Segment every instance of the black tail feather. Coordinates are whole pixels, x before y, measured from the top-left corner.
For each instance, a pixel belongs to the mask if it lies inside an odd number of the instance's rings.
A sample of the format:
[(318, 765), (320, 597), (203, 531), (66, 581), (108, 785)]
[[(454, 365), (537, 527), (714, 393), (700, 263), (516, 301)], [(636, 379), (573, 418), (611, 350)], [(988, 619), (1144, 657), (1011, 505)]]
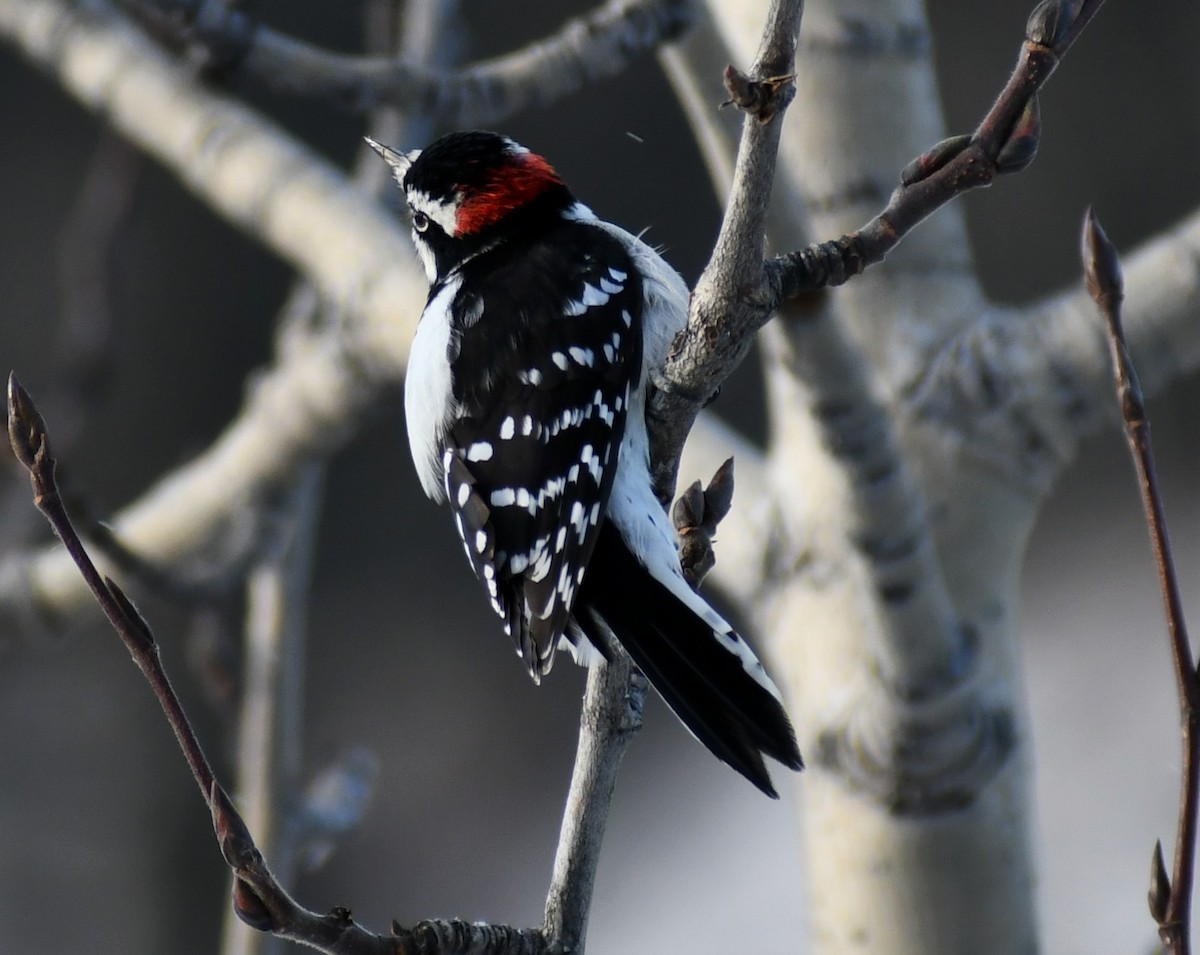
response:
[(575, 613), (585, 632), (606, 625), (678, 718), (714, 755), (734, 768), (768, 796), (778, 797), (763, 760), (764, 753), (795, 770), (803, 766), (789, 719), (780, 701), (744, 668), (742, 660), (719, 642), (710, 625), (648, 573), (627, 548), (615, 526), (605, 520), (575, 605)]

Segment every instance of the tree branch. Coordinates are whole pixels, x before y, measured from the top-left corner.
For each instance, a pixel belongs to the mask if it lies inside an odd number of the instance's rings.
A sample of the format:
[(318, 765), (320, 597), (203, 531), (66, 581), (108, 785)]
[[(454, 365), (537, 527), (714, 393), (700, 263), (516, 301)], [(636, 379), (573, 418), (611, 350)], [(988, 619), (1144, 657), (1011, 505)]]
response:
[[(946, 439), (962, 446), (970, 456), (1027, 493), (1044, 494), (1071, 459), (1081, 439), (1113, 421), (1111, 406), (1111, 361), (1105, 339), (1095, 321), (1095, 306), (1082, 286), (1018, 310), (988, 306), (928, 357), (920, 377), (908, 390), (908, 414), (919, 421), (936, 422)], [(1155, 395), (1183, 373), (1200, 367), (1200, 325), (1195, 320), (1195, 301), (1200, 292), (1200, 213), (1195, 213), (1128, 254), (1123, 264), (1126, 291), (1123, 325), (1145, 394)]]
[(884, 209), (855, 233), (776, 257), (767, 265), (767, 310), (800, 294), (830, 285), (838, 285), (883, 259), (916, 226), (943, 205), (967, 191), (991, 184), (997, 176), (1021, 172), (1034, 158), (1041, 132), (1037, 95), (1077, 37), (1098, 10), (1104, 0), (1043, 0), (1031, 14), (1016, 68), (973, 134), (948, 138), (915, 159), (901, 172), (901, 182)]
[(322, 916), (304, 909), (289, 896), (271, 872), (246, 825), (216, 777), (163, 666), (156, 639), (149, 624), (117, 584), (99, 572), (85, 550), (64, 505), (55, 478), (56, 463), (50, 449), (46, 426), (28, 393), (10, 375), (8, 391), (8, 429), (13, 452), (29, 473), (35, 502), (63, 544), (94, 597), (150, 685), (170, 725), (211, 815), (221, 854), (234, 874), (233, 903), (239, 918), (254, 927), (335, 955), (542, 955), (551, 951), (541, 930), (439, 920), (422, 922), (409, 931), (394, 925), (390, 936), (375, 935), (360, 926), (343, 907)]
[(1191, 909), (1195, 863), (1198, 811), (1200, 807), (1200, 683), (1185, 623), (1181, 593), (1175, 569), (1156, 470), (1143, 392), (1126, 343), (1121, 316), (1124, 287), (1117, 252), (1089, 209), (1083, 230), (1083, 257), (1087, 291), (1106, 324), (1119, 408), (1136, 471), (1164, 603), (1180, 713), (1182, 756), (1180, 797), (1172, 878), (1167, 878), (1160, 841), (1155, 845), (1149, 901), (1165, 951), (1171, 955), (1191, 955)]
[(590, 668), (580, 723), (580, 735), (572, 778), (566, 803), (546, 906), (543, 933), (546, 939), (565, 952), (583, 952), (597, 865), (621, 759), (642, 723), (642, 708), (648, 683), (619, 647), (612, 646), (612, 661)]
[[(61, 0), (0, 0), (0, 30), (91, 107), (105, 111), (116, 127), (176, 171), (205, 200), (305, 272), (321, 296), (348, 317), (340, 326), (294, 336), (275, 364), (257, 380), (239, 416), (206, 453), (168, 477), (114, 519), (114, 529), (126, 546), (153, 563), (178, 568), (197, 563), (211, 572), (243, 560), (257, 535), (245, 533), (246, 519), (262, 501), (282, 492), (302, 462), (330, 455), (352, 438), (367, 411), (399, 382), (427, 282), (416, 270), (409, 241), (398, 222), (343, 176), (258, 115), (198, 84), (97, 0), (85, 13)], [(86, 593), (65, 554), (53, 548), (11, 559), (0, 570), (0, 612), (28, 631), (57, 627), (86, 606)]]
[[(752, 89), (767, 95), (768, 102), (753, 98), (754, 111), (745, 118), (731, 192), (714, 251), (693, 293), (687, 329), (675, 340), (647, 414), (651, 427), (651, 457), (656, 490), (664, 504), (673, 497), (682, 447), (698, 412), (747, 352), (753, 338), (735, 318), (736, 312), (755, 309), (746, 292), (761, 284), (765, 226), (783, 115), (794, 94), (792, 72), (803, 5), (802, 0), (776, 0), (771, 5), (756, 61), (748, 77), (729, 67), (725, 80), (736, 102), (740, 93)], [(690, 369), (687, 379), (676, 373), (680, 367)]]
[[(1123, 256), (1125, 299), (1122, 322), (1145, 394), (1156, 395), (1183, 372), (1200, 367), (1200, 323), (1195, 322), (1195, 302), (1200, 293), (1200, 212), (1196, 212)], [(1047, 350), (1075, 385), (1074, 404), (1087, 414), (1078, 414), (1070, 421), (1072, 438), (1079, 440), (1109, 419), (1111, 403), (1111, 359), (1102, 334), (1098, 334), (1094, 319), (1094, 306), (1085, 288), (1079, 287), (1036, 304), (1029, 309), (1027, 321), (1043, 330), (1037, 341), (1030, 342), (1031, 358), (1034, 349)], [(1022, 357), (1018, 364), (1027, 367), (1028, 361)]]
[(424, 281), (415, 270), (409, 241), (399, 223), (368, 195), (350, 185), (344, 175), (258, 113), (199, 84), (187, 68), (172, 61), (113, 10), (105, 0), (88, 0), (86, 11), (63, 0), (0, 0), (0, 35), (9, 38), (36, 64), (54, 74), (70, 94), (105, 116), (117, 130), (160, 161), (216, 211), (246, 233), (258, 239), (312, 280), (323, 297), (357, 319), (376, 337), (380, 361), (367, 363), (370, 368), (405, 358), (413, 326), (402, 321), (424, 297)]
[[(902, 173), (901, 182), (883, 211), (854, 233), (769, 259), (752, 279), (753, 266), (741, 259), (720, 264), (748, 281), (722, 295), (718, 308), (707, 308), (709, 298), (717, 299), (704, 276), (697, 288), (688, 327), (673, 348), (650, 408), (655, 425), (653, 454), (656, 483), (661, 495), (674, 486), (679, 451), (696, 413), (743, 358), (755, 332), (767, 322), (782, 303), (810, 291), (843, 283), (885, 257), (916, 224), (965, 191), (990, 184), (997, 175), (1017, 172), (1026, 167), (1036, 151), (1039, 129), (1036, 95), (1080, 31), (1097, 11), (1100, 2), (1085, 2), (1077, 8), (1073, 0), (1045, 0), (1031, 15), (1018, 63), (1003, 90), (973, 135), (946, 139), (912, 162)], [(760, 248), (761, 229), (742, 249)], [(726, 254), (719, 239), (712, 263)], [(731, 208), (736, 208), (738, 189), (736, 177)], [(754, 127), (748, 119), (743, 144)]]
[(386, 104), (418, 115), (435, 116), (444, 127), (459, 128), (492, 125), (519, 111), (544, 107), (598, 79), (619, 73), (637, 58), (680, 36), (692, 24), (694, 0), (612, 0), (587, 14), (567, 22), (559, 31), (518, 51), (454, 71), (432, 70), (407, 57), (346, 55), (332, 52), (250, 21), (245, 12), (227, 7), (221, 0), (122, 0), (125, 7), (158, 25), (175, 24), (176, 39), (199, 42), (209, 49), (216, 60), (281, 92), (325, 98), (349, 110), (364, 111)]

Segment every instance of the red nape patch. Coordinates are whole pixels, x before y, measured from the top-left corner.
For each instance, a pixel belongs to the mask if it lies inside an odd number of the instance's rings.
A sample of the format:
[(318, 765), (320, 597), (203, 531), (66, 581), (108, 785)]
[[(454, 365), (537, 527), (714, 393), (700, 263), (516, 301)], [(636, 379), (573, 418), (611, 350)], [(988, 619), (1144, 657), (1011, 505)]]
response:
[(544, 158), (532, 153), (521, 153), (511, 157), (511, 162), (496, 172), (492, 179), (480, 186), (465, 191), (455, 219), (455, 234), (460, 236), (475, 233), (493, 224), (515, 209), (530, 201), (551, 187), (562, 184), (562, 180)]

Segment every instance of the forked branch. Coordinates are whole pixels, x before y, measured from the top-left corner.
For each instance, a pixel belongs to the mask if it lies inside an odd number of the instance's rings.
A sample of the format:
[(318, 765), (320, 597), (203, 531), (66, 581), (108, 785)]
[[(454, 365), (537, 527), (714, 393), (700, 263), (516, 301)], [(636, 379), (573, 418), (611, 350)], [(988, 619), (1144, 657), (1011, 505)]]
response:
[[(762, 229), (729, 231), (730, 219), (739, 215), (738, 192), (769, 196), (777, 136), (762, 139), (760, 152), (746, 149), (751, 126), (744, 131), (722, 235), (740, 236), (736, 245), (719, 244), (695, 292), (689, 324), (674, 344), (651, 405), (656, 487), (664, 500), (675, 483), (679, 454), (696, 415), (746, 355), (754, 336), (782, 304), (808, 292), (841, 284), (882, 260), (918, 224), (942, 206), (969, 190), (989, 185), (999, 176), (1022, 171), (1035, 157), (1040, 130), (1037, 94), (1104, 0), (1043, 0), (1031, 14), (1016, 67), (974, 133), (945, 139), (909, 164), (885, 208), (856, 232), (761, 261)], [(791, 72), (790, 60), (752, 69), (750, 80), (765, 84)], [(780, 112), (771, 110), (766, 123), (748, 121), (767, 130), (780, 124)], [(745, 256), (757, 252), (759, 259), (752, 269), (746, 265)], [(722, 259), (728, 255), (739, 265), (733, 270)], [(723, 282), (710, 281), (710, 276), (729, 275)]]

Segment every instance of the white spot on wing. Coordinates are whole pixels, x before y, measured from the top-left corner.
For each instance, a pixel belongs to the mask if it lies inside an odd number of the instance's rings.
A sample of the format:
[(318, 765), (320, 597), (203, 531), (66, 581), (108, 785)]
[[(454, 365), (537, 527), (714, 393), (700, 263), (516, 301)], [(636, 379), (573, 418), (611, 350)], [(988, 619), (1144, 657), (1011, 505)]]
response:
[(466, 454), (466, 460), (473, 462), (482, 462), (490, 460), (493, 455), (493, 448), (491, 443), (487, 441), (479, 441), (472, 444), (469, 448)]
[(501, 439), (508, 440), (514, 437), (515, 431), (515, 422), (513, 416), (507, 416), (502, 424), (499, 433)]
[(562, 352), (558, 351), (554, 351), (551, 355), (551, 359), (558, 368), (563, 371), (567, 370), (569, 363), (566, 355)]
[(512, 488), (501, 488), (491, 492), (490, 497), (490, 503), (492, 507), (503, 507), (512, 505), (516, 503), (516, 491)]
[(586, 307), (599, 306), (606, 304), (610, 298), (609, 294), (589, 284), (585, 283), (583, 287), (582, 302)]
[(571, 358), (579, 364), (588, 367), (592, 367), (594, 363), (594, 353), (592, 349), (573, 346), (568, 349)]
[(526, 575), (532, 582), (538, 582), (544, 579), (549, 572), (552, 560), (552, 554), (547, 546), (548, 540), (543, 538), (539, 541), (540, 547), (537, 552), (537, 558), (532, 571)]

